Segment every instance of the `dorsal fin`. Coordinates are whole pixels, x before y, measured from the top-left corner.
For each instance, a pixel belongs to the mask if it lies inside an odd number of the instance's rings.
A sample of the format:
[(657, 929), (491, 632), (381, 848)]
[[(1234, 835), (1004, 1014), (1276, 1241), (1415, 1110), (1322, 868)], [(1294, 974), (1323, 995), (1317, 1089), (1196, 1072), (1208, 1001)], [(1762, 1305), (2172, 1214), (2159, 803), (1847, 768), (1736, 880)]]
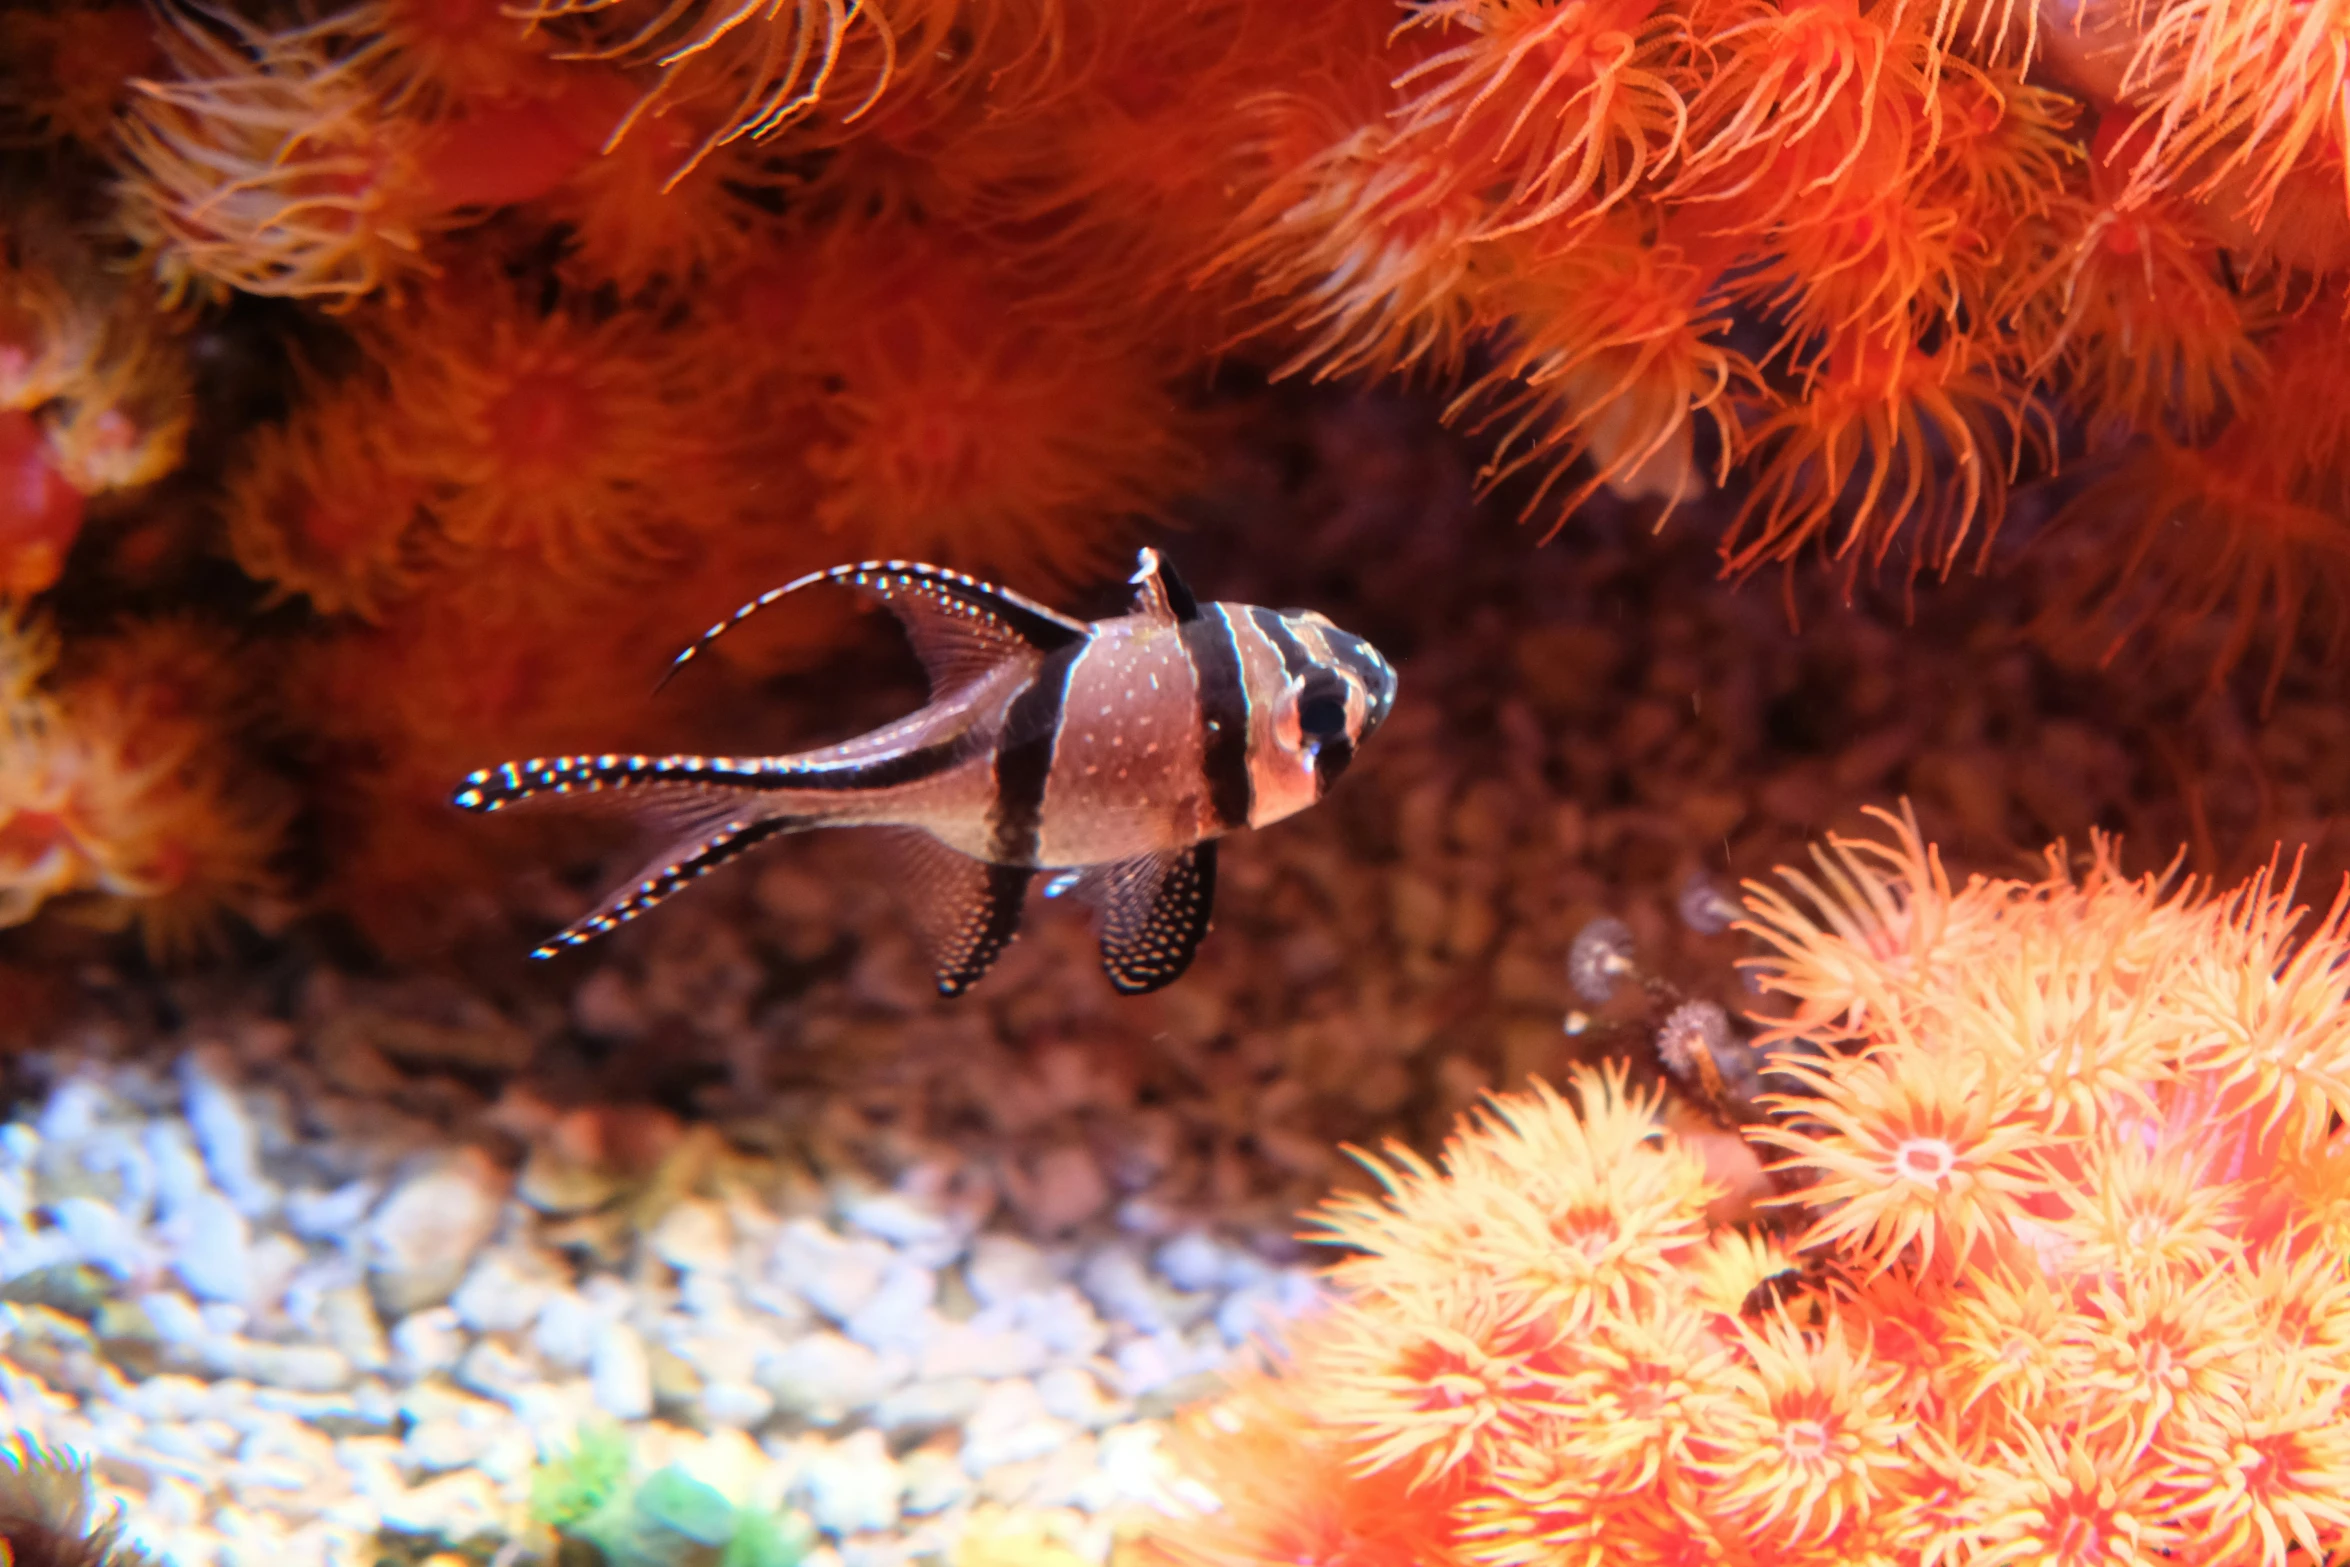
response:
[(931, 680), (934, 697), (960, 686), (1011, 658), (1046, 654), (1083, 640), (1091, 631), (1086, 624), (1021, 595), (945, 568), (903, 560), (878, 560), (838, 566), (804, 576), (759, 595), (710, 628), (675, 658), (662, 684), (724, 633), (785, 596), (819, 583), (833, 583), (856, 589), (883, 603), (899, 618)]
[(1176, 623), (1200, 619), (1200, 609), (1196, 598), (1182, 578), (1157, 550), (1146, 546), (1139, 551), (1137, 570), (1130, 579), (1137, 589), (1132, 613), (1153, 619)]

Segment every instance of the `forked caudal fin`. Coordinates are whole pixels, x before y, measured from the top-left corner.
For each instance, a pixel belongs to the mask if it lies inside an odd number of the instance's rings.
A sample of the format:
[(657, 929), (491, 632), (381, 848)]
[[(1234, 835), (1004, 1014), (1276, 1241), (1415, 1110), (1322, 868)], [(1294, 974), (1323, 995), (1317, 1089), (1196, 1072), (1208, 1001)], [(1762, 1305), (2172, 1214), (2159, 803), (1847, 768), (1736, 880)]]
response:
[(607, 755), (533, 759), (474, 772), (453, 799), (460, 808), (486, 812), (544, 804), (610, 808), (661, 833), (661, 851), (592, 911), (532, 951), (541, 960), (606, 933), (652, 909), (697, 878), (774, 837), (828, 825), (835, 817), (829, 801), (845, 798), (837, 786), (763, 759)]

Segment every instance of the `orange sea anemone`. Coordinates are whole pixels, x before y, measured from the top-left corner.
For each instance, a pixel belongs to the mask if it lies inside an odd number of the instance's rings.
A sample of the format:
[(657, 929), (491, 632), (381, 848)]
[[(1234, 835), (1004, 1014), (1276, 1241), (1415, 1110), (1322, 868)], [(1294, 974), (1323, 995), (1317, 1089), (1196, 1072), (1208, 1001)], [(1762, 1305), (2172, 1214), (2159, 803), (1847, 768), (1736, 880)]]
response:
[(2028, 245), (1996, 311), (2015, 323), (2034, 374), (2055, 373), (2068, 401), (2098, 436), (2157, 429), (2190, 442), (2209, 432), (2228, 411), (2242, 405), (2260, 363), (2254, 331), (2274, 309), (2227, 272), (2218, 244), (2191, 203), (2171, 192), (2133, 200), (2125, 192), (2126, 133), (2111, 112), (2098, 123), (2086, 192), (2059, 188), (2048, 196), (2046, 215), (2027, 225)]
[[(1815, 540), (1842, 562), (1848, 588), (1864, 566), (1879, 567), (1909, 530), (1910, 573), (1953, 570), (1971, 534), (1987, 552), (2022, 452), (2053, 444), (2042, 413), (1995, 368), (1970, 355), (1962, 342), (1932, 352), (1900, 338), (1853, 332), (1836, 339), (1796, 395), (1754, 425), (1749, 436), (1759, 464), (1749, 496), (1722, 543), (1728, 569), (1744, 573), (1770, 562), (1790, 564)], [(1834, 537), (1839, 512), (1848, 519)]]
[(1553, 533), (1599, 488), (1664, 500), (1667, 508), (1696, 494), (1704, 482), (1695, 460), (1694, 428), (1701, 417), (1711, 426), (1724, 472), (1738, 453), (1737, 399), (1758, 389), (1756, 373), (1745, 357), (1722, 340), (1728, 327), (1718, 272), (1656, 231), (1652, 215), (1626, 209), (1553, 252), (1530, 235), (1499, 242), (1488, 308), (1505, 320), (1494, 365), (1447, 412), (1499, 437), (1480, 480), (1488, 487), (1529, 468), (1542, 474), (1527, 510), (1541, 507), (1577, 460), (1590, 458), (1591, 475), (1557, 503)]
[(990, 7), (947, 0), (893, 0), (888, 4), (843, 5), (834, 0), (756, 0), (751, 4), (714, 4), (704, 0), (532, 0), (509, 14), (583, 35), (567, 52), (653, 68), (657, 83), (614, 132), (615, 143), (644, 121), (677, 111), (708, 127), (671, 172), (680, 179), (713, 150), (741, 138), (764, 136), (821, 112), (853, 119), (871, 108), (903, 65), (918, 75), (961, 52), (953, 33), (967, 9), (983, 15)]
[(1398, 116), (1404, 138), (1437, 140), (1501, 191), (1501, 212), (1490, 232), (1504, 233), (1605, 210), (1661, 171), (1679, 154), (1689, 124), (1681, 18), (1654, 0), (1571, 0), (1555, 6), (1528, 0), (1435, 0), (1410, 10), (1403, 27), (1430, 30), (1426, 55), (1401, 71), (1395, 85), (1408, 99)]
[(171, 74), (142, 83), (118, 133), (124, 177), (122, 227), (147, 252), (170, 298), (232, 290), (349, 305), (397, 277), (431, 271), (427, 242), (487, 209), (543, 194), (592, 156), (611, 124), (612, 99), (592, 73), (558, 73), (542, 96), (469, 99), (424, 118), (396, 111), (368, 46), (327, 27), (272, 34), (233, 19), (170, 10), (159, 34)]
[[(706, 326), (679, 314), (568, 297), (536, 309), (498, 278), (464, 275), (366, 317), (358, 326), (388, 387), (372, 437), (349, 424), (370, 406), (365, 398), (340, 410), (344, 441), (370, 445), (394, 473), (421, 480), (437, 536), (452, 558), (501, 569), (464, 568), (450, 587), (474, 583), (486, 604), (513, 601), (516, 578), (543, 585), (612, 586), (675, 554), (686, 536), (725, 525), (734, 515), (736, 471), (727, 461), (750, 416)], [(390, 561), (400, 534), (392, 517), (380, 512), (373, 560)]]
[(1232, 221), (1233, 239), (1204, 271), (1206, 277), (1236, 276), (1249, 290), (1238, 341), (1274, 339), (1276, 379), (1311, 370), (1314, 379), (1423, 370), (1438, 377), (1454, 372), (1478, 316), (1478, 236), (1494, 210), (1479, 187), (1482, 173), (1438, 140), (1405, 138), (1388, 124), (1347, 125), (1327, 105), (1295, 96), (1254, 103), (1253, 161), (1271, 172), (1254, 198)]
[(1124, 521), (1167, 505), (1195, 470), (1186, 420), (1170, 389), (1171, 368), (1150, 340), (1086, 319), (1023, 311), (997, 284), (973, 241), (939, 231), (878, 227), (838, 235), (816, 264), (799, 330), (786, 358), (801, 386), (824, 391), (806, 406), (811, 430), (803, 461), (821, 487), (814, 520), (862, 553), (924, 556), (935, 550), (969, 566), (1026, 564), (1071, 575), (1106, 552)]
[(68, 137), (93, 147), (105, 145), (133, 79), (151, 72), (160, 62), (153, 13), (143, 5), (115, 0), (71, 0), (54, 6), (17, 5), (0, 12), (0, 139), (38, 141)]
[(2244, 395), (2240, 413), (2207, 441), (2195, 446), (2158, 433), (2124, 454), (2060, 514), (2056, 526), (2083, 536), (2128, 541), (2077, 551), (2070, 567), (2060, 572), (2038, 628), (2057, 646), (2105, 663), (2136, 636), (2202, 651), (2216, 685), (2258, 645), (2268, 649), (2262, 704), (2272, 700), (2299, 639), (2315, 632), (2332, 656), (2350, 627), (2350, 451), (2350, 427), (2330, 386), (2350, 336), (2333, 303), (2321, 300), (2267, 339), (2267, 370)]
[(284, 424), (260, 427), (249, 436), (221, 503), (230, 547), (242, 569), (287, 596), (304, 596), (319, 612), (375, 619), (419, 582), (434, 547), (425, 477), (402, 466), (390, 448), (398, 412), (383, 389), (363, 382), (312, 388)]

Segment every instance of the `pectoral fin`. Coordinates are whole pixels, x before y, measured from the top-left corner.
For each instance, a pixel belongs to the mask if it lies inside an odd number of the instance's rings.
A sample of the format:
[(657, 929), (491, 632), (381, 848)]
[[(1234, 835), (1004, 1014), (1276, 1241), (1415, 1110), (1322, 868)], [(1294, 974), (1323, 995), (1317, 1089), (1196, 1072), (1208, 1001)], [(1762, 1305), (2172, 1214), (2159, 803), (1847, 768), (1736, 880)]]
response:
[(1090, 889), (1100, 908), (1099, 946), (1103, 967), (1114, 988), (1123, 994), (1144, 994), (1171, 984), (1188, 969), (1209, 926), (1215, 888), (1216, 844), (1212, 840), (1182, 850), (1137, 857), (1108, 866), (1091, 879)]

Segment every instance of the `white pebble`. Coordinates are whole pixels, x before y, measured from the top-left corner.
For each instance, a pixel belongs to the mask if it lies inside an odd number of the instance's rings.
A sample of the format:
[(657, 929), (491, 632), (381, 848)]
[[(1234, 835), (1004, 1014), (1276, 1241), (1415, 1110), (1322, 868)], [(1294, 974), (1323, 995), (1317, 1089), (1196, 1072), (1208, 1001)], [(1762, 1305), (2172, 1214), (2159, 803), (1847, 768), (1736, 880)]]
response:
[(391, 1356), (390, 1344), (368, 1293), (354, 1284), (326, 1291), (319, 1300), (319, 1320), (330, 1342), (362, 1372), (379, 1372), (389, 1367)]
[(397, 1367), (402, 1375), (412, 1380), (455, 1368), (466, 1348), (466, 1338), (454, 1313), (443, 1305), (407, 1314), (392, 1328), (389, 1336)]
[(1172, 1323), (1140, 1258), (1125, 1245), (1104, 1248), (1088, 1259), (1080, 1271), (1079, 1282), (1098, 1308), (1113, 1319), (1146, 1334), (1165, 1330)]
[(1158, 1273), (1177, 1289), (1188, 1291), (1204, 1291), (1222, 1287), (1226, 1281), (1227, 1249), (1203, 1231), (1188, 1230), (1168, 1241), (1159, 1248), (1155, 1260)]
[(801, 1484), (809, 1515), (818, 1528), (835, 1537), (891, 1529), (898, 1523), (904, 1484), (899, 1465), (891, 1457), (880, 1433), (868, 1428), (810, 1455), (802, 1472)]
[(964, 1266), (965, 1278), (974, 1297), (983, 1305), (1001, 1304), (1049, 1287), (1055, 1280), (1046, 1254), (1027, 1239), (1007, 1233), (991, 1232), (976, 1238)]
[(1083, 1294), (1065, 1283), (1019, 1300), (1015, 1305), (1015, 1319), (1023, 1329), (1036, 1337), (1055, 1358), (1081, 1361), (1100, 1353), (1110, 1334)]
[(709, 1382), (702, 1388), (699, 1401), (704, 1422), (715, 1430), (743, 1430), (758, 1427), (776, 1412), (774, 1396), (756, 1384), (727, 1380)]
[(653, 1391), (649, 1355), (643, 1336), (631, 1325), (615, 1322), (599, 1333), (589, 1356), (588, 1371), (596, 1403), (606, 1414), (621, 1421), (649, 1418), (653, 1408)]
[(296, 1234), (312, 1240), (347, 1241), (352, 1237), (381, 1192), (377, 1183), (360, 1179), (329, 1191), (300, 1191), (289, 1194), (285, 1200), (285, 1220)]
[(915, 1255), (927, 1265), (942, 1266), (959, 1253), (955, 1228), (944, 1216), (897, 1192), (880, 1192), (851, 1187), (835, 1195), (836, 1210), (844, 1223)]
[(908, 1515), (923, 1515), (943, 1511), (966, 1499), (972, 1492), (972, 1482), (955, 1458), (934, 1448), (922, 1448), (909, 1455), (901, 1465), (904, 1484), (902, 1509)]
[(966, 1471), (977, 1478), (997, 1467), (1042, 1458), (1078, 1436), (1077, 1428), (1049, 1413), (1035, 1386), (1026, 1379), (1013, 1379), (993, 1384), (966, 1421), (960, 1459)]
[(779, 1410), (801, 1416), (818, 1425), (831, 1425), (872, 1404), (906, 1380), (913, 1367), (905, 1355), (885, 1355), (841, 1335), (827, 1332), (804, 1336), (761, 1358), (754, 1372), (759, 1385), (772, 1395)]
[(448, 1302), (467, 1327), (482, 1333), (527, 1331), (566, 1282), (560, 1263), (535, 1251), (502, 1245), (478, 1256)]
[(479, 1149), (465, 1148), (420, 1164), (385, 1199), (368, 1221), (369, 1256), (377, 1298), (386, 1311), (399, 1315), (445, 1301), (458, 1285), (475, 1253), (486, 1243), (497, 1226), (510, 1183), (508, 1175)]
[(255, 1285), (250, 1231), (246, 1216), (226, 1196), (208, 1189), (197, 1192), (181, 1206), (165, 1230), (173, 1253), (173, 1269), (196, 1297), (209, 1300), (246, 1302)]
[(153, 1253), (132, 1224), (107, 1203), (89, 1196), (69, 1196), (49, 1204), (49, 1213), (70, 1244), (74, 1259), (118, 1277), (127, 1279), (143, 1270)]
[(1047, 1370), (1035, 1378), (1035, 1386), (1042, 1408), (1055, 1417), (1089, 1429), (1098, 1429), (1128, 1417), (1131, 1407), (1124, 1401), (1110, 1397), (1091, 1373), (1076, 1366), (1062, 1366)]
[(184, 1098), (184, 1114), (202, 1151), (213, 1182), (249, 1216), (263, 1215), (275, 1205), (277, 1194), (262, 1172), (259, 1140), (252, 1121), (231, 1080), (228, 1053), (218, 1046), (192, 1051), (181, 1060), (179, 1076)]
[(678, 1203), (662, 1216), (645, 1239), (655, 1255), (678, 1271), (722, 1272), (732, 1267), (733, 1235), (725, 1212), (719, 1204), (705, 1200), (689, 1200)]
[(801, 1217), (787, 1222), (779, 1232), (769, 1270), (778, 1281), (790, 1287), (818, 1311), (839, 1323), (854, 1314), (880, 1287), (894, 1257), (887, 1246), (871, 1239), (845, 1240), (811, 1218)]
[(930, 1309), (937, 1296), (935, 1275), (930, 1270), (905, 1259), (892, 1260), (878, 1286), (843, 1323), (845, 1333), (875, 1349), (914, 1352), (929, 1337), (936, 1314)]

